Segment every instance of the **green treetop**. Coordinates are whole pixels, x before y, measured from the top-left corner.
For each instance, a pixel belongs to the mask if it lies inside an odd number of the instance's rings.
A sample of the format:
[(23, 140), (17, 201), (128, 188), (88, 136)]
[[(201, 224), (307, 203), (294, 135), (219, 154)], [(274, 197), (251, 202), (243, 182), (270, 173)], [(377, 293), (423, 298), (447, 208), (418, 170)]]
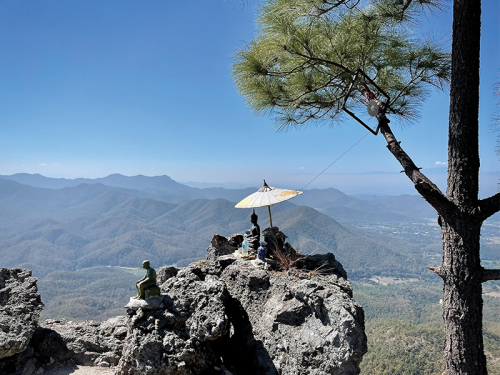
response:
[[(445, 51), (442, 45), (413, 33), (419, 18), (427, 10), (441, 9), (442, 0), (277, 0), (265, 0), (258, 20), (259, 31), (255, 39), (236, 54), (233, 72), (238, 89), (256, 113), (275, 115), (278, 130), (324, 122), (330, 124), (343, 118), (342, 106), (355, 72), (361, 68), (390, 98), (388, 113), (376, 113), (378, 128), (385, 139), (389, 150), (399, 162), (421, 196), (436, 210), (443, 244), (443, 257), (441, 266), (429, 268), (443, 279), (443, 318), (445, 329), (445, 352), (446, 374), (487, 374), (482, 333), (482, 283), (492, 280), (500, 280), (500, 269), (483, 269), (480, 259), (480, 244), (481, 226), (486, 219), (500, 210), (500, 192), (486, 199), (478, 199), (479, 183), (479, 85), (481, 10), (481, 0), (454, 0), (451, 54)], [(432, 87), (440, 89), (450, 83), (450, 102), (448, 130), (448, 178), (446, 194), (442, 192), (416, 165), (398, 142), (389, 125), (389, 119), (414, 120), (422, 103)], [(363, 104), (360, 94), (373, 94), (366, 79), (355, 82), (350, 95), (359, 99), (348, 101), (352, 111)]]
[(442, 45), (428, 38), (416, 37), (411, 31), (424, 7), (439, 8), (441, 4), (435, 1), (407, 2), (381, 1), (372, 3), (365, 7), (359, 7), (358, 2), (311, 0), (268, 0), (260, 7), (259, 28), (258, 36), (244, 48), (236, 52), (233, 74), (238, 89), (252, 109), (259, 114), (274, 114), (279, 130), (302, 125), (311, 120), (331, 122), (341, 120), (343, 113), (341, 108), (354, 74), (359, 67), (391, 97), (389, 114), (396, 115), (398, 119), (415, 120), (418, 116), (417, 109), (428, 94), (429, 87), (442, 88), (450, 79), (450, 54), (444, 50)]

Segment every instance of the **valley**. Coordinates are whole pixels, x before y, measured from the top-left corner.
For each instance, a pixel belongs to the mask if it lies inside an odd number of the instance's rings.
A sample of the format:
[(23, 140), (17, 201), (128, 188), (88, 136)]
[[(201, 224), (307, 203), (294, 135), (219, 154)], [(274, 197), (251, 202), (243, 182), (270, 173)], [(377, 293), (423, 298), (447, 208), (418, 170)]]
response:
[[(45, 305), (41, 319), (102, 320), (124, 313), (123, 306), (135, 292), (135, 281), (142, 277), (144, 271), (139, 268), (142, 260), (149, 259), (155, 269), (168, 264), (182, 267), (204, 258), (210, 240), (215, 233), (227, 236), (250, 228), (250, 210), (234, 210), (235, 203), (256, 189), (191, 188), (163, 177), (159, 182), (156, 178), (113, 176), (95, 181), (56, 181), (31, 174), (0, 179), (0, 265), (7, 268), (30, 268), (38, 279), (39, 292)], [(288, 241), (303, 254), (318, 254), (332, 252), (343, 265), (354, 288), (354, 298), (365, 310), (369, 350), (362, 363), (362, 374), (386, 373), (397, 374), (406, 369), (408, 374), (441, 374), (443, 363), (441, 351), (443, 339), (440, 303), (442, 288), (440, 279), (425, 267), (438, 265), (441, 260), (441, 243), (438, 225), (422, 199), (416, 196), (374, 197), (364, 200), (359, 197), (351, 197), (335, 189), (315, 189), (287, 202), (272, 207), (273, 221), (288, 237)], [(488, 282), (483, 288), (484, 310), (484, 335), (490, 374), (500, 374), (500, 282)], [(497, 214), (485, 223), (481, 243), (483, 264), (490, 268), (500, 268), (499, 218)], [(270, 225), (267, 208), (256, 209), (262, 230)]]

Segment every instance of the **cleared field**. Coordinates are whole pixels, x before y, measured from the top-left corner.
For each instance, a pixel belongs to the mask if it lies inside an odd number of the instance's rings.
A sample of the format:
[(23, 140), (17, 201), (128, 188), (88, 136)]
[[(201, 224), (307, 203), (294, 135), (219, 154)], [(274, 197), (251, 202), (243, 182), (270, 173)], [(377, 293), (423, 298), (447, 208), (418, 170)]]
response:
[(419, 280), (415, 278), (410, 278), (406, 279), (394, 277), (387, 277), (375, 276), (369, 279), (369, 280), (373, 281), (381, 285), (383, 285), (400, 284), (410, 282), (415, 282)]

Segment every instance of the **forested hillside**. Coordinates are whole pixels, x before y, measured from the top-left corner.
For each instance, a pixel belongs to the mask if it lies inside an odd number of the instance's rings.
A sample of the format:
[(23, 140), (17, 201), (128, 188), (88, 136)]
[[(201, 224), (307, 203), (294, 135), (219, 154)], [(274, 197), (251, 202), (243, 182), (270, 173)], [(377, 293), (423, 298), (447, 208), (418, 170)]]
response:
[[(99, 184), (127, 190), (127, 194), (131, 194), (138, 197), (149, 197), (172, 203), (177, 203), (183, 200), (187, 200), (204, 198), (209, 199), (222, 198), (233, 202), (237, 202), (255, 191), (260, 186), (237, 189), (227, 189), (218, 187), (204, 188), (194, 188), (179, 183), (166, 176), (149, 177), (140, 175), (131, 177), (115, 174), (106, 177), (94, 179), (62, 179), (44, 177), (38, 174), (30, 174), (23, 173), (7, 176), (0, 176), (0, 179), (8, 180), (35, 187), (58, 189), (84, 184), (88, 185)], [(423, 199), (417, 195), (378, 196), (374, 195), (358, 197), (352, 197), (334, 188), (312, 189), (306, 191), (307, 193), (294, 198), (294, 204), (307, 206), (317, 209), (325, 209), (343, 207), (374, 214), (380, 213), (389, 219), (395, 214), (407, 215), (411, 213), (412, 219), (435, 218), (435, 213)]]
[[(75, 270), (97, 266), (112, 266), (135, 267), (145, 258), (157, 265), (175, 264), (182, 266), (205, 257), (205, 252), (214, 233), (228, 235), (241, 232), (251, 226), (249, 219), (251, 210), (234, 210), (234, 203), (221, 199), (206, 199), (188, 200), (177, 203), (169, 203), (156, 199), (140, 197), (142, 193), (136, 190), (110, 187), (99, 184), (85, 184), (59, 189), (36, 188), (0, 178), (0, 202), (5, 209), (0, 214), (0, 261), (6, 267), (19, 267), (32, 269), (36, 276), (41, 277), (58, 270)], [(423, 270), (412, 255), (404, 255), (351, 229), (347, 230), (330, 217), (310, 208), (286, 202), (273, 207), (274, 221), (289, 237), (289, 241), (304, 254), (334, 252), (352, 278), (367, 277), (371, 275), (395, 275), (419, 276)], [(262, 230), (270, 224), (267, 209), (257, 209)]]
[[(436, 275), (433, 279), (425, 281), (402, 282), (398, 284), (381, 285), (372, 281), (354, 282), (354, 297), (364, 308), (366, 320), (366, 331), (369, 349), (361, 365), (361, 375), (382, 374), (410, 374), (441, 375), (444, 370), (444, 362), (442, 353), (444, 340), (444, 333), (441, 314), (442, 283)], [(486, 286), (485, 293), (498, 293), (496, 298), (488, 294), (483, 294), (484, 306), (484, 336), (485, 352), (487, 356), (489, 375), (500, 375), (500, 297), (500, 282), (494, 282)]]
[[(30, 186), (0, 177), (0, 263), (2, 267), (30, 268), (39, 280), (39, 288), (45, 307), (41, 318), (94, 319), (103, 319), (124, 313), (123, 306), (135, 292), (134, 284), (144, 273), (139, 267), (143, 259), (150, 259), (154, 268), (172, 264), (183, 266), (203, 258), (212, 236), (216, 233), (228, 236), (250, 228), (250, 210), (234, 209), (236, 198), (250, 194), (254, 189), (191, 189), (217, 199), (191, 199), (193, 192), (188, 190), (166, 190), (159, 186), (151, 186), (149, 178), (134, 180), (135, 189), (127, 188), (129, 179), (118, 175), (105, 181), (126, 186), (117, 187), (94, 182), (54, 188), (52, 179), (40, 179), (48, 188)], [(353, 285), (355, 298), (365, 309), (369, 351), (362, 363), (362, 374), (440, 374), (442, 370), (442, 345), (441, 310), (439, 302), (442, 292), (440, 280), (424, 266), (439, 264), (441, 253), (439, 229), (435, 221), (420, 205), (421, 198), (417, 196), (352, 198), (333, 188), (306, 192), (298, 198), (272, 207), (273, 221), (288, 237), (288, 241), (303, 254), (332, 252), (344, 266)], [(485, 286), (484, 334), (490, 374), (500, 374), (500, 283), (490, 283)], [(498, 218), (493, 217), (483, 226), (482, 261), (490, 267), (500, 267), (500, 243)], [(267, 208), (257, 209), (261, 230), (270, 225)], [(299, 206), (295, 203), (309, 203), (323, 212), (307, 206)], [(21, 176), (33, 184), (33, 175)], [(217, 198), (225, 193), (228, 199)]]

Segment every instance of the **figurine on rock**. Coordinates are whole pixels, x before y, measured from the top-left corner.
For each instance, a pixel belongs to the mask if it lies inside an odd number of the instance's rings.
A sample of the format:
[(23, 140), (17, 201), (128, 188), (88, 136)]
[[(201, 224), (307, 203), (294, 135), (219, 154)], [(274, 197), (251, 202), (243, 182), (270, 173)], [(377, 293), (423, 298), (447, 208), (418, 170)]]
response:
[(260, 227), (257, 223), (258, 217), (255, 213), (255, 209), (251, 216), (251, 222), (253, 225), (251, 229), (250, 230), (251, 233), (247, 236), (248, 245), (250, 250), (256, 253), (260, 245)]
[(150, 262), (146, 259), (142, 264), (142, 268), (146, 269), (146, 273), (144, 277), (136, 282), (137, 296), (133, 299), (146, 299), (150, 297), (160, 295), (160, 290), (156, 283), (156, 271), (150, 266)]
[(265, 259), (267, 255), (267, 243), (265, 242), (260, 242), (260, 246), (258, 249), (257, 256), (258, 254), (258, 259), (265, 261)]

